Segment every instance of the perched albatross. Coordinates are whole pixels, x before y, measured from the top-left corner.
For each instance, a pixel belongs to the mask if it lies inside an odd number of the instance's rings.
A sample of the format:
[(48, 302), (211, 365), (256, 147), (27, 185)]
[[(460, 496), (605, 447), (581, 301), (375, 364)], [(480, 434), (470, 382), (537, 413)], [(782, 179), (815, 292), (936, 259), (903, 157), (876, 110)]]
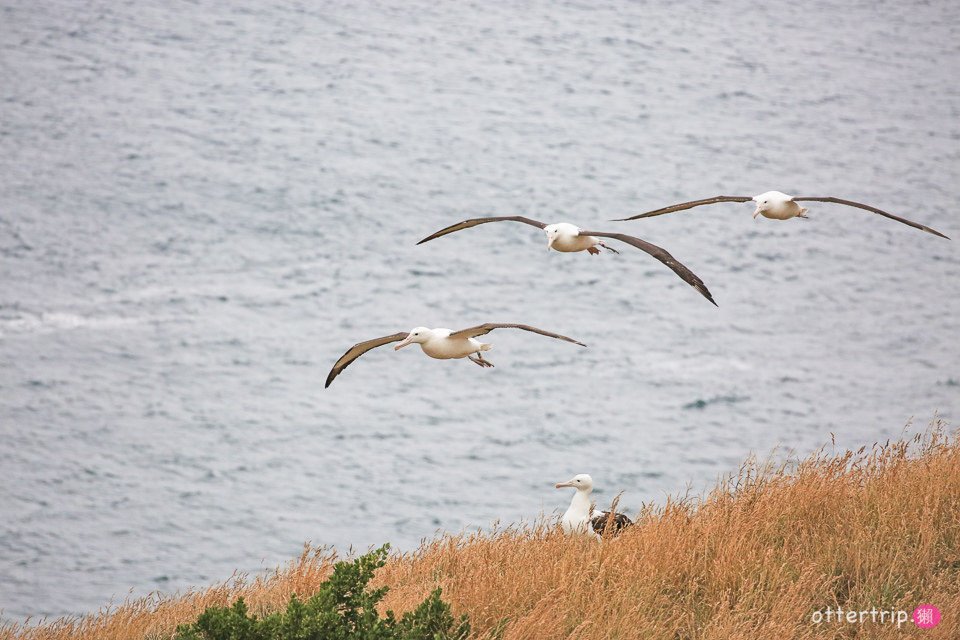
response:
[(845, 205), (869, 211), (937, 236), (949, 239), (947, 236), (929, 227), (889, 213), (867, 204), (829, 196), (791, 196), (778, 191), (770, 191), (754, 196), (728, 196), (724, 195), (676, 204), (615, 221), (625, 221), (651, 217), (689, 209), (703, 205), (727, 202), (756, 202), (756, 208), (753, 214), (754, 220), (759, 214), (768, 219), (785, 220), (797, 217), (806, 218), (807, 209), (796, 203), (803, 201), (824, 202)]
[(597, 535), (603, 536), (608, 524), (612, 525), (612, 533), (615, 535), (633, 523), (625, 514), (614, 512), (606, 512), (595, 508), (589, 497), (593, 489), (592, 476), (585, 474), (578, 474), (568, 481), (555, 484), (555, 488), (575, 488), (576, 490), (570, 505), (561, 519), (561, 525), (565, 534), (572, 535), (589, 533), (591, 528)]
[(585, 231), (570, 223), (561, 223), (549, 224), (521, 216), (506, 216), (469, 219), (442, 229), (419, 241), (418, 245), (451, 233), (487, 223), (506, 221), (519, 222), (543, 229), (547, 238), (547, 248), (564, 253), (585, 251), (594, 255), (601, 253), (597, 247), (601, 247), (615, 253), (620, 252), (603, 242), (601, 238), (615, 239), (640, 249), (663, 263), (715, 305), (715, 301), (702, 280), (665, 250), (658, 246), (636, 237), (618, 233), (594, 231)]
[(345, 352), (333, 366), (326, 379), (325, 388), (351, 363), (370, 350), (394, 342), (401, 342), (393, 348), (398, 350), (414, 343), (419, 344), (423, 352), (430, 357), (437, 359), (459, 359), (465, 357), (482, 367), (494, 367), (491, 362), (483, 358), (482, 352), (491, 350), (492, 344), (482, 343), (476, 338), (498, 328), (509, 328), (520, 329), (583, 346), (587, 346), (574, 339), (527, 325), (521, 324), (488, 323), (458, 331), (442, 328), (431, 329), (424, 327), (417, 327), (408, 332), (402, 332), (358, 343)]

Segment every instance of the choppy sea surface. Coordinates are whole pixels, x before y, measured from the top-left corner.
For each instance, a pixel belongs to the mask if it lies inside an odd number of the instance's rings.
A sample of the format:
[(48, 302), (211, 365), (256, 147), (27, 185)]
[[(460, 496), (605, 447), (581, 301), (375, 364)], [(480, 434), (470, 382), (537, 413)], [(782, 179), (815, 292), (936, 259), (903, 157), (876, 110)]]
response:
[[(554, 513), (570, 500), (552, 484), (582, 471), (593, 475), (601, 504), (623, 489), (626, 508), (708, 486), (751, 454), (779, 448), (804, 456), (826, 443), (856, 447), (922, 428), (937, 413), (956, 424), (960, 407), (960, 246), (862, 211), (813, 203), (808, 221), (752, 221), (750, 205), (725, 204), (633, 223), (604, 222), (690, 198), (769, 191), (850, 197), (916, 219), (960, 239), (960, 4), (953, 2), (422, 2), (41, 2), (0, 0), (0, 607), (4, 619), (86, 612), (131, 593), (169, 592), (283, 564), (308, 541), (344, 549), (388, 541), (409, 550), (425, 537)], [(352, 343), (420, 325), (461, 328), (488, 321), (527, 323), (576, 337), (589, 349), (509, 330), (490, 333), (492, 370), (387, 348), (367, 354), (324, 391), (326, 371)], [(516, 224), (486, 225), (415, 247), (426, 234), (465, 217), (518, 214), (638, 235), (665, 247), (704, 279), (721, 306), (714, 308), (656, 261), (629, 247), (596, 257), (548, 252), (539, 230)]]

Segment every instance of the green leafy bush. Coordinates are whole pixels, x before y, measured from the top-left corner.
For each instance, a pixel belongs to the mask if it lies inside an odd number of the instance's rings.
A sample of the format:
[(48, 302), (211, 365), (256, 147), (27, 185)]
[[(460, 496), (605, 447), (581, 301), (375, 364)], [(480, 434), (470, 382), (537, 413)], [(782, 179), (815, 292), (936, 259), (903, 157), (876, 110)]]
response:
[(302, 601), (293, 595), (285, 611), (258, 618), (249, 615), (242, 597), (231, 607), (212, 607), (203, 612), (194, 624), (179, 626), (175, 640), (464, 640), (470, 632), (467, 616), (455, 619), (448, 604), (441, 599), (441, 589), (437, 588), (414, 610), (405, 614), (398, 620), (391, 610), (382, 618), (375, 609), (388, 590), (387, 586), (368, 590), (367, 586), (376, 570), (386, 563), (388, 544), (353, 561), (336, 563), (332, 575), (308, 601)]

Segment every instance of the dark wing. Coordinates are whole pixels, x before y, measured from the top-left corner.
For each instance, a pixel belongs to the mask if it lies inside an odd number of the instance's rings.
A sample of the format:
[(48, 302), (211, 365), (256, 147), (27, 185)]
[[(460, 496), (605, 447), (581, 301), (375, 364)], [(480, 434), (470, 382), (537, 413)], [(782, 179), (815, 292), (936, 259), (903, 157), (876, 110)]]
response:
[(469, 219), (447, 227), (436, 232), (418, 242), (418, 245), (437, 238), (451, 233), (483, 224), (494, 222), (507, 221), (513, 221), (528, 224), (543, 229), (547, 224), (532, 219), (520, 216), (510, 216), (506, 217), (493, 217)]
[(753, 199), (749, 196), (730, 196), (722, 195), (709, 198), (681, 203), (622, 219), (614, 220), (617, 221), (626, 221), (657, 216), (669, 213), (688, 209), (703, 205), (726, 202), (747, 202)]
[(673, 270), (679, 277), (692, 286), (713, 304), (717, 305), (708, 289), (701, 279), (697, 276), (684, 265), (678, 261), (668, 252), (662, 248), (639, 238), (623, 234), (581, 230), (579, 235), (606, 237), (616, 239), (636, 247), (646, 252)]
[(832, 197), (793, 197), (792, 200), (797, 201), (814, 201), (832, 203), (845, 205), (870, 211), (920, 230), (924, 231), (943, 238), (949, 239), (947, 236), (929, 227), (889, 213), (869, 205), (848, 200)]
[(471, 338), (486, 334), (495, 329), (502, 328), (512, 328), (519, 329), (562, 340), (585, 347), (586, 345), (572, 338), (533, 327), (528, 325), (520, 324), (487, 323), (482, 325), (461, 330), (451, 333), (449, 337), (456, 338)]
[(611, 532), (615, 535), (627, 527), (633, 524), (632, 520), (624, 514), (615, 512), (611, 513), (607, 512), (594, 512), (598, 514), (591, 519), (591, 524), (594, 532), (602, 537), (607, 529), (608, 524), (611, 525)]
[(329, 387), (335, 378), (350, 364), (368, 351), (386, 344), (403, 340), (410, 334), (406, 332), (395, 334), (361, 342), (353, 346), (342, 355), (334, 365), (330, 371), (326, 380), (325, 388)]

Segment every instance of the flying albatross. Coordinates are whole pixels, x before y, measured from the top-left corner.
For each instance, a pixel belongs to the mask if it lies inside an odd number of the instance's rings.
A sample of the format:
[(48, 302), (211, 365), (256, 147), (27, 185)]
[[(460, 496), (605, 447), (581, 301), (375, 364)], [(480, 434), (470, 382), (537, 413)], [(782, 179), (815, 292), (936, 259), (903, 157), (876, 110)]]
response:
[(593, 255), (600, 254), (599, 246), (615, 253), (620, 252), (606, 244), (600, 238), (615, 239), (640, 249), (663, 263), (715, 305), (712, 295), (700, 278), (661, 247), (629, 235), (618, 233), (594, 231), (585, 231), (570, 223), (562, 223), (548, 224), (522, 216), (506, 216), (468, 219), (440, 230), (419, 241), (418, 245), (451, 233), (487, 223), (506, 221), (519, 222), (542, 229), (547, 236), (547, 248), (562, 252), (575, 252), (586, 251)]
[(568, 481), (555, 484), (555, 488), (575, 488), (576, 492), (573, 497), (570, 505), (561, 519), (561, 526), (566, 535), (586, 534), (591, 529), (598, 535), (603, 536), (607, 526), (612, 525), (611, 531), (615, 535), (633, 523), (626, 515), (616, 512), (607, 512), (595, 508), (589, 497), (593, 488), (592, 476), (585, 474), (578, 474)]
[(482, 367), (494, 367), (491, 362), (483, 358), (482, 352), (491, 350), (492, 344), (482, 343), (476, 338), (498, 328), (509, 328), (520, 329), (583, 346), (587, 346), (574, 339), (527, 325), (521, 324), (488, 323), (458, 331), (442, 328), (431, 329), (424, 327), (417, 327), (408, 332), (402, 332), (358, 343), (345, 352), (333, 366), (326, 379), (325, 388), (351, 363), (370, 350), (394, 342), (401, 342), (393, 348), (397, 350), (417, 342), (425, 354), (436, 359), (459, 359), (465, 357)]
[(937, 236), (949, 239), (947, 236), (929, 227), (889, 213), (869, 205), (835, 197), (791, 196), (778, 191), (770, 191), (754, 196), (729, 196), (723, 195), (681, 203), (615, 221), (625, 221), (651, 217), (689, 209), (703, 205), (727, 202), (756, 202), (756, 208), (753, 214), (754, 220), (759, 214), (768, 219), (785, 220), (797, 217), (806, 218), (807, 209), (796, 203), (803, 201), (824, 202), (845, 205), (869, 211)]

